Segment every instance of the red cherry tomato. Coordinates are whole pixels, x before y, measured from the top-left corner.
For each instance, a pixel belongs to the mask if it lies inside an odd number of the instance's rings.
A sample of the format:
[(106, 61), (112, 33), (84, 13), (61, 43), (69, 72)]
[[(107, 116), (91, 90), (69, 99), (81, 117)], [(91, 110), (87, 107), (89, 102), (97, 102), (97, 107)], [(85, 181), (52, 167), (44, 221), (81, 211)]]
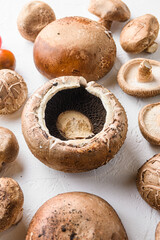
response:
[(0, 35), (0, 49), (2, 45), (2, 39)]
[(14, 54), (10, 51), (9, 50), (1, 49), (0, 50), (0, 69), (9, 69), (14, 70), (16, 65), (16, 62)]

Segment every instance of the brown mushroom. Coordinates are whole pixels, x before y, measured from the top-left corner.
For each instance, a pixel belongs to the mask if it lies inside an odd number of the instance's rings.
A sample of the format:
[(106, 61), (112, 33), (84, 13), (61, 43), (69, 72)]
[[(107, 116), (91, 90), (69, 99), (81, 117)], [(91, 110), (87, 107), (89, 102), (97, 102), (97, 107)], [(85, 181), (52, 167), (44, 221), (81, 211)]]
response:
[(24, 198), (23, 193), (19, 185), (16, 181), (11, 178), (0, 178), (0, 232), (7, 230), (7, 229), (16, 224), (22, 219), (23, 211), (23, 206)]
[(136, 58), (129, 61), (122, 66), (119, 71), (117, 78), (118, 83), (124, 92), (125, 92), (130, 95), (138, 97), (150, 97), (155, 96), (160, 94), (160, 62), (153, 60), (140, 58)]
[(34, 59), (37, 69), (45, 76), (50, 79), (61, 76), (72, 76), (72, 75), (85, 77), (88, 81), (97, 80), (101, 78), (110, 71), (114, 63), (116, 55), (116, 47), (113, 39), (111, 35), (105, 28), (105, 27), (98, 23), (89, 19), (80, 17), (67, 17), (62, 19), (57, 20), (51, 23), (42, 30), (38, 36), (35, 42), (34, 47)]
[(142, 134), (147, 141), (154, 145), (159, 145), (160, 147), (160, 102), (157, 103), (151, 104), (149, 104), (142, 108), (139, 114), (138, 120), (139, 122), (139, 126)]
[(81, 77), (69, 76), (67, 77), (61, 77), (50, 81), (45, 84), (35, 92), (25, 105), (22, 116), (22, 131), (29, 148), (34, 155), (41, 161), (48, 166), (55, 169), (66, 172), (79, 172), (86, 171), (97, 168), (107, 163), (118, 151), (124, 142), (127, 131), (127, 118), (124, 109), (113, 94), (103, 87), (93, 82), (87, 83), (85, 79)]
[(158, 45), (154, 42), (158, 35), (159, 29), (159, 23), (156, 17), (150, 14), (147, 14), (140, 17), (138, 17), (130, 21), (123, 29), (120, 36), (120, 42), (122, 47), (126, 52), (135, 53), (140, 53), (144, 51), (146, 51), (150, 53), (152, 53), (156, 51), (158, 47)]
[(157, 210), (160, 210), (160, 154), (158, 154), (154, 156), (145, 163), (143, 165), (138, 171), (137, 178), (136, 183), (137, 181), (137, 187), (140, 194), (143, 199), (153, 208)]
[(24, 6), (20, 12), (18, 17), (17, 22), (18, 29), (20, 33), (22, 36), (23, 37), (28, 40), (34, 42), (37, 36), (42, 29), (50, 23), (56, 19), (55, 14), (51, 7), (47, 4), (41, 1), (31, 1)]
[(22, 105), (25, 101), (27, 97), (28, 89), (27, 91), (27, 86), (23, 79), (19, 74), (14, 71), (7, 69), (2, 69), (4, 70), (0, 70), (0, 114), (9, 114), (14, 112), (18, 110)]
[(14, 134), (9, 129), (2, 127), (0, 127), (0, 170), (1, 170), (3, 165), (6, 164), (13, 162), (16, 158), (18, 154), (19, 151), (19, 147), (18, 142)]
[(89, 11), (100, 18), (100, 23), (101, 23), (108, 29), (110, 29), (113, 21), (123, 22), (127, 21), (130, 17), (130, 11), (126, 4), (123, 1), (119, 0), (90, 0)]
[(160, 221), (157, 225), (155, 235), (155, 240), (160, 240)]
[(85, 193), (81, 192), (73, 192), (69, 193), (64, 193), (52, 198), (43, 204), (36, 213), (31, 222), (27, 233), (26, 240), (37, 240), (39, 237), (41, 240), (48, 239), (62, 240), (75, 239), (75, 240), (82, 239), (92, 240), (103, 239), (108, 240), (112, 239), (123, 240), (127, 240), (128, 238), (120, 219), (115, 211), (106, 201), (99, 197), (92, 194)]

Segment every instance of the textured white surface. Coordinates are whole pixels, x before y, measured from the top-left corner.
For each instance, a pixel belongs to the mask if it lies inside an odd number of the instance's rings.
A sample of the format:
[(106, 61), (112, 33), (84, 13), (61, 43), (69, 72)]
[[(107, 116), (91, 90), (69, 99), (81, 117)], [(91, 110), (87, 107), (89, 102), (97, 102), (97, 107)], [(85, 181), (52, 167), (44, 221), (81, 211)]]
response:
[[(18, 139), (20, 147), (19, 155), (16, 161), (5, 168), (0, 174), (0, 176), (12, 177), (18, 181), (23, 190), (25, 199), (24, 208), (24, 215), (23, 219), (17, 226), (10, 229), (4, 233), (0, 233), (0, 240), (24, 240), (28, 225), (32, 217), (36, 211), (45, 201), (59, 193), (70, 191), (84, 191), (96, 194), (108, 201), (115, 209), (119, 215), (124, 225), (130, 240), (154, 240), (154, 234), (156, 225), (160, 219), (159, 213), (144, 202), (137, 191), (135, 183), (135, 179), (138, 168), (148, 159), (160, 151), (160, 148), (152, 146), (143, 138), (139, 130), (137, 117), (139, 111), (144, 105), (160, 101), (160, 96), (147, 99), (140, 99), (126, 95), (119, 87), (116, 81), (117, 72), (122, 64), (131, 58), (140, 57), (152, 58), (156, 60), (160, 60), (160, 49), (154, 54), (150, 55), (145, 53), (137, 55), (126, 54), (121, 48), (119, 42), (119, 38), (120, 32), (124, 24), (113, 24), (112, 31), (117, 47), (117, 60), (111, 72), (99, 82), (112, 91), (118, 98), (124, 107), (128, 115), (129, 129), (126, 141), (119, 153), (106, 165), (96, 170), (85, 173), (77, 174), (67, 174), (50, 169), (37, 160), (28, 149), (21, 132), (21, 115), (22, 109), (14, 114), (7, 116), (0, 117), (0, 125), (7, 127), (15, 133)], [(0, 34), (3, 40), (3, 47), (14, 52), (17, 60), (17, 64), (16, 71), (23, 76), (28, 86), (29, 92), (29, 96), (40, 86), (48, 80), (39, 74), (34, 65), (32, 56), (33, 44), (22, 38), (17, 30), (16, 21), (18, 13), (27, 0), (0, 0)], [(97, 19), (87, 11), (89, 0), (45, 0), (54, 10), (58, 18), (75, 15), (88, 17)], [(148, 13), (154, 14), (160, 22), (159, 8), (160, 4), (160, 0), (142, 0), (138, 1), (126, 0), (132, 14), (132, 18)]]

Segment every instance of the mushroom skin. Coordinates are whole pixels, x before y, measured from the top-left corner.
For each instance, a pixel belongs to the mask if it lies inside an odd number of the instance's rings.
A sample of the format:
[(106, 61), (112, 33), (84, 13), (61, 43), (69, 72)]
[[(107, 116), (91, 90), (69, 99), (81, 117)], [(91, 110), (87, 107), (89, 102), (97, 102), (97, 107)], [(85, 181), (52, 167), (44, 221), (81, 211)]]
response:
[(90, 4), (88, 10), (93, 14), (99, 17), (100, 18), (100, 22), (108, 29), (110, 29), (113, 21), (123, 22), (127, 21), (130, 17), (130, 11), (126, 4), (123, 1), (119, 0), (90, 0)]
[(99, 197), (92, 194), (80, 192), (72, 192), (70, 193), (66, 193), (60, 194), (52, 198), (43, 204), (36, 213), (31, 222), (27, 233), (26, 240), (35, 240), (39, 238), (42, 240), (48, 239), (63, 240), (73, 239), (76, 240), (82, 239), (95, 240), (100, 239), (111, 240), (109, 239), (127, 240), (128, 238), (124, 228), (116, 212), (106, 201)]
[(157, 225), (155, 235), (155, 240), (160, 240), (160, 221)]
[(138, 171), (137, 176), (136, 182), (138, 190), (142, 198), (153, 208), (157, 210), (160, 210), (160, 154), (156, 154), (158, 155), (155, 155), (145, 163), (142, 166)]
[(17, 26), (20, 33), (22, 37), (30, 41), (34, 42), (37, 36), (42, 29), (50, 23), (56, 19), (55, 14), (51, 7), (49, 5), (44, 2), (40, 1), (31, 1), (24, 6), (20, 12), (17, 21)]
[(61, 76), (82, 76), (89, 81), (97, 80), (101, 78), (109, 72), (113, 66), (116, 56), (116, 46), (112, 37), (110, 33), (101, 24), (83, 17), (68, 17), (59, 19), (51, 23), (43, 29), (37, 37), (34, 46), (34, 61), (37, 68), (43, 75), (50, 79), (55, 78)]
[(19, 185), (16, 181), (11, 178), (0, 178), (0, 232), (2, 232), (8, 229), (13, 225), (17, 224), (22, 218), (23, 212), (23, 206), (24, 198), (23, 193)]
[(0, 70), (0, 114), (4, 115), (6, 114), (10, 114), (16, 111), (22, 106), (25, 101), (27, 97), (28, 91), (26, 83), (20, 75), (14, 71), (7, 69), (2, 69), (4, 70)]
[(17, 157), (19, 150), (19, 145), (17, 140), (14, 134), (9, 129), (2, 127), (0, 127), (0, 170), (1, 170), (3, 165), (6, 164), (13, 162)]
[(160, 62), (154, 60), (141, 58), (137, 58), (130, 60), (121, 67), (118, 73), (117, 78), (118, 83), (122, 90), (126, 93), (133, 96), (145, 98), (155, 96), (160, 94), (160, 81), (159, 77), (160, 73)]
[(120, 35), (120, 43), (123, 49), (127, 52), (137, 54), (142, 52), (150, 46), (151, 46), (157, 37), (159, 32), (159, 23), (156, 17), (150, 14), (147, 14), (136, 18), (132, 20), (128, 23), (125, 26), (122, 30), (121, 34)]
[[(54, 79), (45, 84), (34, 93), (25, 105), (22, 115), (22, 131), (27, 144), (33, 155), (46, 165), (57, 170), (67, 172), (82, 172), (91, 170), (99, 167), (107, 163), (111, 159), (112, 159), (121, 147), (125, 140), (128, 127), (126, 114), (124, 109), (113, 94), (103, 87), (93, 82), (87, 83), (83, 77), (67, 76)], [(90, 138), (67, 140), (62, 140), (58, 137), (51, 135), (46, 125), (45, 115), (46, 107), (48, 103), (48, 99), (51, 99), (56, 93), (60, 93), (67, 89), (72, 89), (75, 91), (81, 87), (90, 94), (98, 97), (106, 108), (107, 114), (104, 121), (102, 129)], [(80, 106), (84, 105), (83, 102), (83, 98), (82, 98)], [(58, 100), (58, 107), (62, 101)], [(87, 101), (85, 106), (89, 106)], [(95, 105), (93, 101), (92, 106)], [(53, 110), (53, 104), (51, 108)]]
[(154, 145), (160, 146), (160, 102), (157, 103), (151, 104), (150, 104), (143, 107), (139, 113), (138, 120), (140, 130), (145, 139), (149, 142)]

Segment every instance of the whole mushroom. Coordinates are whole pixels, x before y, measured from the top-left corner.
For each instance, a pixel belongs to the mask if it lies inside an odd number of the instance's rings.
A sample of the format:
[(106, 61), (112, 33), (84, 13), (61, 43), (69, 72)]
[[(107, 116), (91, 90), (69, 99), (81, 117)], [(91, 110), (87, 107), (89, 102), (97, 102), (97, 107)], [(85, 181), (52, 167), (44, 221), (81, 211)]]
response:
[(2, 127), (0, 127), (0, 170), (1, 170), (3, 165), (13, 162), (16, 158), (18, 154), (19, 150), (19, 145), (17, 140), (14, 134), (9, 129)]
[(110, 30), (111, 26), (113, 21), (123, 22), (127, 21), (130, 17), (130, 11), (126, 4), (123, 1), (119, 0), (90, 0), (89, 11), (100, 18), (100, 21), (98, 21), (108, 29)]
[(109, 72), (113, 66), (116, 56), (116, 47), (113, 39), (110, 33), (106, 29), (105, 27), (98, 23), (89, 19), (81, 17), (67, 17), (54, 21), (44, 28), (37, 37), (34, 46), (34, 61), (37, 68), (43, 75), (50, 79), (57, 77), (64, 76), (83, 76), (88, 82), (97, 80), (101, 78)]
[(4, 231), (8, 229), (12, 226), (17, 224), (22, 218), (23, 212), (23, 206), (24, 198), (23, 193), (19, 185), (16, 181), (11, 178), (0, 178), (0, 232)]
[(159, 23), (156, 17), (150, 14), (146, 14), (146, 15), (141, 16), (134, 19), (129, 22), (123, 29), (120, 36), (120, 42), (122, 47), (126, 52), (135, 53), (135, 54), (140, 53), (144, 51), (151, 53), (153, 53), (157, 50), (158, 46), (158, 44), (154, 42), (156, 39), (158, 35), (159, 31)]
[(144, 106), (141, 110), (138, 117), (139, 127), (141, 131), (142, 134), (147, 141), (154, 145), (156, 145), (160, 146), (160, 102), (156, 103), (155, 103)]
[(145, 163), (143, 165), (138, 171), (137, 175), (137, 179), (136, 181), (138, 190), (142, 198), (153, 208), (157, 210), (160, 210), (160, 154), (158, 154), (154, 156)]
[(138, 97), (144, 97), (142, 98), (155, 96), (160, 94), (160, 77), (159, 79), (160, 73), (160, 62), (154, 60), (148, 59), (139, 58), (135, 58), (122, 65), (118, 73), (117, 80), (119, 85), (122, 89), (125, 92), (130, 95)]
[(24, 6), (20, 12), (18, 17), (17, 22), (18, 29), (20, 33), (22, 36), (23, 37), (28, 40), (34, 42), (37, 36), (41, 30), (51, 22), (55, 20), (56, 19), (55, 14), (53, 10), (49, 5), (44, 2), (40, 1), (31, 1)]
[(127, 240), (128, 238), (120, 219), (115, 211), (106, 201), (99, 197), (92, 194), (85, 193), (81, 192), (73, 192), (69, 193), (64, 193), (52, 198), (43, 204), (36, 213), (33, 218), (31, 222), (27, 233), (26, 240), (36, 240), (40, 238), (42, 240), (48, 239), (61, 240), (80, 240), (78, 239), (95, 240), (101, 239), (108, 240)]
[(4, 114), (10, 114), (16, 111), (22, 106), (25, 101), (27, 97), (28, 91), (26, 83), (20, 75), (14, 71), (7, 69), (2, 69), (4, 70), (0, 70), (0, 114), (6, 115)]
[(68, 172), (82, 172), (97, 168), (107, 163), (119, 151), (125, 140), (128, 126), (126, 114), (122, 106), (113, 94), (100, 85), (93, 82), (87, 83), (83, 77), (67, 76), (54, 79), (45, 84), (34, 93), (25, 105), (22, 116), (22, 131), (28, 146), (32, 153), (41, 161), (48, 166), (57, 170)]

